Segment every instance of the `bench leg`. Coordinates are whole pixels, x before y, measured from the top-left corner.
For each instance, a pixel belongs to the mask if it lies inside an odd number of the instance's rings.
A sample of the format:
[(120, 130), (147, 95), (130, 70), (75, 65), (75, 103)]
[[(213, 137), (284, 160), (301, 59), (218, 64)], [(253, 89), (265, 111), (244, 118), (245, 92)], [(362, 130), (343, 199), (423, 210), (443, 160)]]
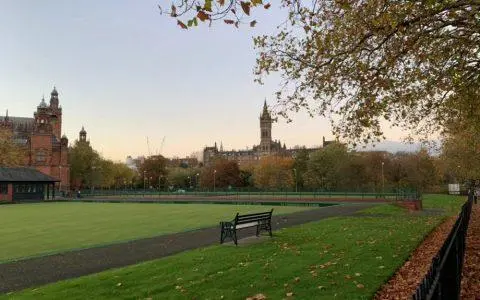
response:
[(261, 225), (259, 225), (261, 224), (257, 225), (256, 230), (256, 236), (258, 237), (260, 233), (260, 229)]
[(236, 231), (234, 228), (233, 233), (233, 238), (235, 245), (237, 245), (238, 247), (237, 238)]
[(225, 229), (223, 223), (219, 223), (221, 224), (221, 233), (220, 240), (220, 244), (224, 244), (223, 243), (225, 236), (225, 231), (224, 233)]

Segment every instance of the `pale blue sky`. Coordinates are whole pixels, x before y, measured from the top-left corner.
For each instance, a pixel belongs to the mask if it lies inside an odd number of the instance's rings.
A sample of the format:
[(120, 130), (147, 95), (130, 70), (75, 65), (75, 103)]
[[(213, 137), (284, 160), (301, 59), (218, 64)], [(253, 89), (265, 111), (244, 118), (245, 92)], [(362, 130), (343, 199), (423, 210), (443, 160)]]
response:
[[(148, 136), (152, 154), (160, 149), (162, 139), (165, 138), (162, 154), (169, 157), (186, 155), (222, 140), (226, 149), (242, 149), (259, 143), (258, 117), (265, 97), (271, 104), (277, 83), (273, 77), (263, 86), (254, 83), (252, 71), (255, 60), (252, 36), (264, 32), (272, 32), (281, 19), (281, 11), (262, 12), (256, 28), (245, 26), (239, 30), (219, 23), (213, 27), (203, 26), (194, 30), (182, 31), (171, 18), (159, 15), (157, 5), (171, 3), (164, 0), (125, 1), (19, 0), (3, 0), (0, 14), (0, 116), (7, 107), (11, 115), (31, 117), (43, 94), (48, 102), (51, 89), (56, 85), (64, 115), (63, 130), (72, 143), (77, 138), (79, 129), (84, 125), (93, 146), (109, 159), (124, 160), (127, 155), (148, 155), (146, 137)], [(320, 145), (323, 136), (332, 137), (329, 122), (321, 118), (312, 119), (300, 112), (289, 125), (282, 121), (274, 125), (272, 138), (282, 140), (289, 147), (296, 145)], [(393, 131), (388, 138), (397, 140)]]

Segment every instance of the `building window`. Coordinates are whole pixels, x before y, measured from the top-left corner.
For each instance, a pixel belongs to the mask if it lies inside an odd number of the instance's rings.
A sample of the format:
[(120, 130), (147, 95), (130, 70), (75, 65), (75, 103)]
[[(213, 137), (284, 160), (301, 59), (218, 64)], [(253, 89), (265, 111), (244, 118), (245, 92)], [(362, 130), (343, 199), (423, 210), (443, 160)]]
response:
[(46, 155), (45, 151), (38, 151), (36, 154), (36, 162), (39, 163), (45, 163), (46, 161)]
[(0, 183), (0, 194), (8, 194), (8, 184), (4, 183)]

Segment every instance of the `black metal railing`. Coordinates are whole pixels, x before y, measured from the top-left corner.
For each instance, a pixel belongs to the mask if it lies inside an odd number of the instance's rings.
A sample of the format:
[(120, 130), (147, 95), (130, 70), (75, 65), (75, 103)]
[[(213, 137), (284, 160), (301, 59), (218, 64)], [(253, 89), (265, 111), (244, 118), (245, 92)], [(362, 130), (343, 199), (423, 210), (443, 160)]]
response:
[(428, 272), (415, 292), (412, 296), (413, 300), (428, 299), (445, 299), (454, 300), (460, 298), (461, 282), (461, 275), (463, 266), (465, 250), (465, 244), (468, 226), (472, 208), (473, 198), (473, 194), (462, 207), (461, 211), (450, 233), (436, 256), (432, 259), (432, 263)]

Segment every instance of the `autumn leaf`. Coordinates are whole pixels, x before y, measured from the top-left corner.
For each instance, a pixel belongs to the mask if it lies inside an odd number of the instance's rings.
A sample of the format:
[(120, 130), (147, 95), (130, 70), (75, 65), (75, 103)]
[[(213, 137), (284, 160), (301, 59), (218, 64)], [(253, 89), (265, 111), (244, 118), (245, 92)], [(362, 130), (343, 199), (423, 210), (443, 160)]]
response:
[(234, 21), (229, 19), (225, 19), (224, 22), (227, 24), (234, 24), (235, 22)]
[(261, 0), (252, 0), (251, 2), (253, 6), (261, 5), (263, 1)]
[(266, 9), (269, 9), (271, 5), (269, 2), (268, 4), (264, 5), (265, 10)]
[(250, 15), (250, 4), (249, 2), (245, 2), (241, 1), (241, 4), (240, 2), (242, 9), (246, 15)]
[(245, 300), (266, 300), (267, 298), (264, 294), (260, 293), (253, 296), (245, 298), (247, 299)]
[(289, 297), (292, 297), (293, 296), (293, 292), (289, 292), (285, 294), (287, 295), (285, 296)]
[(177, 16), (176, 9), (176, 8), (173, 4), (171, 7), (171, 17), (175, 17)]
[(183, 29), (188, 29), (187, 25), (186, 25), (182, 22), (179, 20), (177, 20), (177, 24)]
[(197, 15), (197, 16), (200, 20), (200, 21), (204, 22), (204, 21), (209, 19), (209, 15), (207, 14), (203, 11), (199, 11)]
[(205, 0), (204, 9), (206, 11), (212, 12), (212, 0)]
[(256, 25), (257, 21), (254, 20), (250, 22), (250, 27), (254, 27)]
[(225, 0), (218, 0), (218, 2), (220, 6), (224, 6), (225, 2)]

